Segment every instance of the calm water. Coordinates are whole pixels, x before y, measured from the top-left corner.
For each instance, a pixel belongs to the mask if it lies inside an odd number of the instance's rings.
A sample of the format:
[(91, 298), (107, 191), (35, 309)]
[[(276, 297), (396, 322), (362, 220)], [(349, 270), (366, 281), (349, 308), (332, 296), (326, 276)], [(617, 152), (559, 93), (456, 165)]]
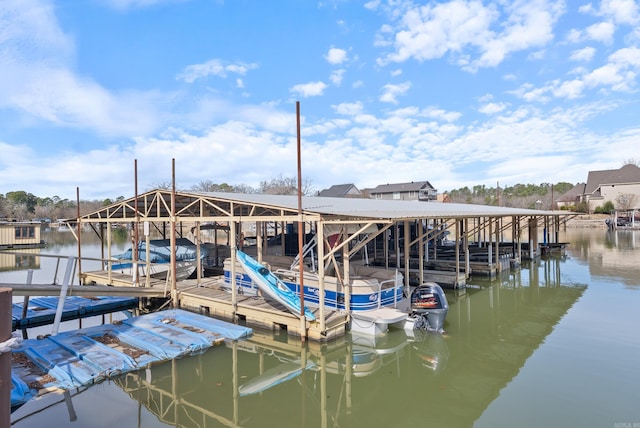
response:
[[(26, 404), (12, 415), (14, 427), (220, 427), (224, 426), (259, 427), (640, 427), (640, 407), (638, 403), (640, 347), (640, 232), (570, 229), (560, 239), (570, 243), (565, 257), (551, 257), (491, 281), (474, 278), (465, 292), (447, 292), (451, 308), (446, 322), (447, 337), (432, 335), (407, 336), (403, 331), (393, 331), (377, 341), (351, 336), (324, 344), (310, 343), (303, 345), (286, 337), (258, 331), (251, 339), (213, 348), (203, 354), (163, 364), (82, 390), (71, 391), (71, 399), (65, 402), (63, 395), (52, 394)], [(59, 234), (44, 238), (56, 243), (42, 253), (76, 255), (75, 240)], [(54, 269), (50, 260), (42, 258), (33, 282), (50, 281)], [(0, 282), (25, 281), (25, 271), (0, 272)], [(96, 244), (85, 238), (84, 256), (100, 256)], [(289, 376), (287, 380), (277, 383), (278, 377)]]

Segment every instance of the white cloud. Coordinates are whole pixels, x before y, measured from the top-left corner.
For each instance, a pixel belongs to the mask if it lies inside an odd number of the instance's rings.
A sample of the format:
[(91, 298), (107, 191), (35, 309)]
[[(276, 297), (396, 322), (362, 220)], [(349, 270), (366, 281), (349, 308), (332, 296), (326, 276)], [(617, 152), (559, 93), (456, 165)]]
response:
[(289, 91), (293, 93), (301, 96), (305, 98), (313, 96), (319, 96), (324, 94), (324, 90), (328, 87), (324, 82), (318, 81), (316, 82), (311, 82), (303, 84), (298, 84), (293, 86)]
[[(383, 46), (389, 32), (393, 37), (394, 51), (379, 59), (377, 63), (384, 65), (390, 62), (401, 62), (411, 59), (422, 61), (440, 58), (449, 53), (457, 57), (457, 63), (466, 70), (473, 72), (482, 67), (493, 67), (501, 63), (510, 53), (544, 46), (553, 39), (553, 26), (564, 11), (564, 2), (531, 1), (518, 1), (505, 7), (502, 17), (501, 12), (495, 4), (485, 5), (478, 1), (453, 0), (448, 2), (411, 7), (402, 16), (397, 29), (392, 31), (386, 26), (378, 34), (380, 41), (377, 46)], [(467, 59), (474, 53), (480, 54), (476, 59)]]
[(586, 28), (585, 31), (586, 36), (588, 39), (600, 42), (607, 44), (611, 44), (613, 41), (613, 36), (615, 32), (615, 26), (610, 22), (599, 22), (601, 23), (594, 24)]
[(333, 65), (337, 65), (341, 64), (347, 60), (347, 53), (345, 50), (337, 48), (330, 48), (325, 58), (329, 63)]
[(344, 69), (340, 69), (338, 70), (334, 70), (331, 74), (329, 78), (334, 85), (339, 86), (342, 82), (344, 75), (345, 71)]
[(623, 23), (633, 25), (638, 23), (639, 17), (638, 4), (633, 0), (603, 0), (597, 13), (601, 15), (613, 18), (618, 23)]
[(383, 92), (379, 99), (382, 103), (383, 102), (398, 104), (397, 97), (405, 94), (409, 90), (411, 86), (411, 82), (405, 82), (401, 84), (388, 84), (383, 86), (382, 91)]
[(567, 81), (563, 82), (557, 87), (553, 89), (554, 96), (562, 98), (574, 99), (582, 96), (584, 87), (585, 86), (584, 82), (578, 79)]
[(591, 47), (585, 47), (585, 48), (574, 50), (570, 55), (569, 59), (573, 61), (577, 61), (586, 62), (591, 61), (596, 52), (595, 48)]
[(635, 81), (640, 67), (640, 48), (623, 48), (610, 55), (608, 63), (594, 70), (584, 77), (585, 84), (591, 87), (602, 86), (607, 86), (616, 91), (628, 91), (635, 85)]
[(185, 0), (98, 0), (107, 6), (117, 10), (124, 10), (131, 9), (148, 7), (153, 6), (157, 4), (174, 3)]
[(179, 80), (182, 80), (188, 83), (192, 83), (196, 80), (210, 76), (215, 76), (225, 78), (230, 74), (234, 74), (245, 75), (249, 70), (257, 68), (258, 64), (236, 63), (228, 63), (220, 59), (212, 59), (204, 63), (189, 65), (180, 73), (175, 77)]
[(505, 103), (488, 103), (479, 108), (479, 111), (484, 114), (491, 115), (498, 113), (504, 110), (507, 106)]

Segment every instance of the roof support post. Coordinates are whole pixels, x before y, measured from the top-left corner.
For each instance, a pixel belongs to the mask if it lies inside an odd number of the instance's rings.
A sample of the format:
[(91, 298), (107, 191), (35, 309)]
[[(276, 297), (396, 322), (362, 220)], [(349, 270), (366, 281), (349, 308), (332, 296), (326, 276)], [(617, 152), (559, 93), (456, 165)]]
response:
[(235, 322), (237, 307), (237, 297), (236, 270), (236, 263), (237, 259), (236, 254), (237, 247), (236, 238), (236, 221), (229, 221), (230, 233), (231, 263), (231, 277), (232, 299), (232, 316)]
[(418, 265), (419, 272), (419, 276), (420, 280), (418, 285), (421, 285), (424, 279), (424, 262), (425, 246), (428, 250), (428, 239), (425, 243), (424, 234), (425, 225), (426, 224), (422, 223), (428, 221), (420, 219), (418, 223), (419, 231), (418, 230), (419, 244), (418, 249), (419, 267)]
[(324, 280), (325, 276), (325, 265), (324, 248), (325, 250), (324, 241), (325, 241), (324, 234), (324, 224), (320, 221), (316, 225), (317, 231), (317, 248), (318, 266), (319, 296), (319, 308), (320, 328), (321, 332), (324, 332), (326, 328), (325, 305), (324, 299), (325, 293), (325, 284)]
[(454, 288), (458, 288), (459, 284), (458, 285), (458, 280), (460, 272), (460, 246), (461, 230), (462, 220), (458, 219), (455, 222), (455, 268), (456, 276), (454, 282)]
[[(410, 223), (407, 219), (403, 222), (404, 236), (404, 246), (403, 250), (404, 262), (404, 280), (406, 291), (406, 296), (410, 295), (410, 286), (409, 282), (410, 266), (410, 236), (411, 238), (410, 229)], [(422, 282), (422, 279), (419, 280)]]
[(465, 272), (465, 279), (470, 279), (470, 263), (469, 240), (469, 218), (464, 218), (464, 225), (463, 244), (464, 250)]
[(495, 244), (494, 242), (495, 249), (496, 271), (499, 272), (501, 271), (500, 260), (500, 254), (499, 250), (500, 240), (500, 229), (501, 231), (500, 222), (500, 218), (496, 218), (495, 237)]

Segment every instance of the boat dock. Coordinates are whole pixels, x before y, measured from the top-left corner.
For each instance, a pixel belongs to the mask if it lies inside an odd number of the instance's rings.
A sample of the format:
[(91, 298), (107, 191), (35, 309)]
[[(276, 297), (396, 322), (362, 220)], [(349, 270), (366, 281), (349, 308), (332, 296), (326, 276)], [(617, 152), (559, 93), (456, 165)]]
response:
[[(313, 340), (326, 341), (345, 334), (348, 322), (347, 313), (342, 311), (330, 311), (326, 314), (325, 329), (321, 329), (319, 322), (315, 321), (301, 320), (299, 315), (295, 315), (290, 312), (282, 305), (272, 300), (268, 301), (259, 296), (247, 296), (239, 294), (234, 308), (231, 292), (219, 288), (220, 279), (212, 279), (198, 286), (185, 288), (180, 294), (180, 307), (192, 311), (228, 320), (242, 320), (248, 325), (274, 331), (286, 330), (289, 335), (307, 337)], [(186, 282), (195, 280), (181, 281)]]
[[(319, 323), (305, 320), (302, 325), (299, 315), (291, 313), (282, 305), (271, 299), (267, 300), (263, 297), (238, 294), (235, 306), (232, 294), (224, 284), (224, 276), (213, 276), (199, 279), (188, 279), (177, 282), (178, 306), (189, 311), (220, 318), (234, 322), (240, 320), (251, 326), (274, 331), (285, 330), (292, 336), (307, 336), (313, 340), (325, 341), (344, 334), (348, 323), (348, 317), (345, 311), (329, 311), (326, 316), (325, 328), (321, 329)], [(95, 284), (110, 284), (114, 286), (106, 288), (115, 291), (127, 289), (132, 293), (139, 289), (141, 296), (148, 296), (155, 292), (160, 296), (167, 296), (168, 292), (165, 280), (152, 279), (152, 287), (132, 287), (132, 279), (131, 275), (111, 273), (111, 282), (109, 282), (109, 271), (102, 271), (82, 272), (83, 281), (89, 281)], [(104, 285), (88, 285), (84, 286), (75, 286), (73, 290), (74, 294), (85, 287), (99, 287), (104, 290)]]
[(65, 332), (43, 338), (25, 340), (17, 347), (12, 350), (12, 379), (11, 404), (12, 408), (19, 406), (33, 398), (45, 393), (91, 385), (156, 363), (203, 352), (209, 348), (226, 340), (237, 340), (249, 337), (253, 333), (252, 329), (177, 309), (171, 309), (124, 320), (120, 323), (103, 325)]
[[(113, 296), (87, 297), (72, 296), (65, 298), (61, 314), (61, 321), (65, 321), (83, 318), (121, 311), (137, 307), (138, 303), (138, 299), (134, 297)], [(21, 303), (12, 303), (12, 330), (24, 329), (53, 324), (56, 312), (59, 298), (55, 297), (36, 297), (38, 298), (26, 299)]]

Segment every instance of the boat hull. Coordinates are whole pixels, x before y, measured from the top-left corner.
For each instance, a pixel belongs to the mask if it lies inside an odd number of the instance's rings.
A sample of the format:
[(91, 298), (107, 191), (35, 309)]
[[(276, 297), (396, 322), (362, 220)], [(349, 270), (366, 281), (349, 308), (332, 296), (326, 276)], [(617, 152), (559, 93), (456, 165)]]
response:
[(293, 313), (297, 315), (300, 314), (302, 309), (306, 318), (310, 321), (315, 321), (315, 315), (307, 308), (301, 308), (300, 296), (293, 291), (277, 276), (264, 266), (257, 261), (241, 251), (237, 251), (237, 257), (241, 264), (244, 270), (253, 282), (266, 294), (286, 307)]

